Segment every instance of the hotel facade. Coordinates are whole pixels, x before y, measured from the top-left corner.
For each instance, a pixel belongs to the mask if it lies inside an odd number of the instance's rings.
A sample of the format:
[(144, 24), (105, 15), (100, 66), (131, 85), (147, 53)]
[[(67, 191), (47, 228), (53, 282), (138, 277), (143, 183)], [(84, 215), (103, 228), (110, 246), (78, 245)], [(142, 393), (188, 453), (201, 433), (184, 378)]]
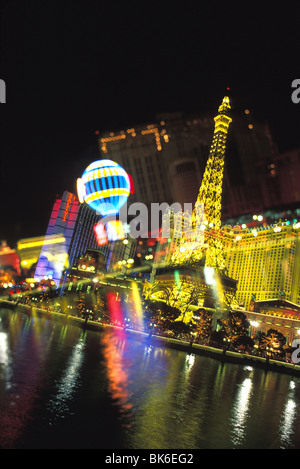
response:
[(226, 264), (229, 276), (237, 280), (237, 301), (242, 304), (248, 309), (252, 300), (261, 301), (281, 298), (296, 304), (300, 305), (300, 224), (291, 225), (283, 223), (271, 226), (263, 226), (251, 229), (238, 227), (234, 228), (228, 227), (223, 227), (223, 241)]

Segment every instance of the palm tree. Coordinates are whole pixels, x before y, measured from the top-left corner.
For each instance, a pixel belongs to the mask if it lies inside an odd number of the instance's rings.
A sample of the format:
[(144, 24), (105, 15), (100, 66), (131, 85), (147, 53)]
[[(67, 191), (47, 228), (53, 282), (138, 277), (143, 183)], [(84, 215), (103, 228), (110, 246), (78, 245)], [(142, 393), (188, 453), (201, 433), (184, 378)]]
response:
[(260, 333), (258, 337), (259, 341), (259, 350), (265, 354), (275, 357), (282, 357), (284, 354), (284, 346), (286, 342), (286, 337), (282, 333), (275, 329), (270, 329), (265, 333)]
[(227, 318), (220, 321), (222, 326), (222, 331), (226, 340), (230, 342), (234, 345), (241, 343), (241, 337), (248, 337), (248, 333), (250, 324), (245, 316), (246, 315), (239, 311), (233, 311), (228, 314)]

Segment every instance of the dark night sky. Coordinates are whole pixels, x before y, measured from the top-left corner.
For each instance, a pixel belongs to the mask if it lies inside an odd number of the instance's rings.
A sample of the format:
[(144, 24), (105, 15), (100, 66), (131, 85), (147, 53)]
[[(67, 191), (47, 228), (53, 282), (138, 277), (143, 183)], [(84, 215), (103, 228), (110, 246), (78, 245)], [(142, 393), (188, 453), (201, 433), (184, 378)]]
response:
[(217, 2), (185, 1), (175, 6), (175, 2), (135, 2), (60, 0), (8, 0), (1, 3), (0, 77), (7, 82), (7, 103), (1, 107), (0, 239), (6, 239), (11, 246), (22, 237), (44, 235), (55, 195), (67, 190), (75, 191), (75, 182), (89, 163), (99, 156), (95, 132), (122, 128), (150, 121), (157, 112), (172, 111), (216, 111), (227, 87), (230, 86), (234, 102), (242, 108), (248, 107), (258, 119), (268, 120), (280, 149), (284, 151), (300, 146), (300, 106), (291, 102), (292, 80), (300, 77), (299, 44), (300, 5), (297, 1), (273, 2)]

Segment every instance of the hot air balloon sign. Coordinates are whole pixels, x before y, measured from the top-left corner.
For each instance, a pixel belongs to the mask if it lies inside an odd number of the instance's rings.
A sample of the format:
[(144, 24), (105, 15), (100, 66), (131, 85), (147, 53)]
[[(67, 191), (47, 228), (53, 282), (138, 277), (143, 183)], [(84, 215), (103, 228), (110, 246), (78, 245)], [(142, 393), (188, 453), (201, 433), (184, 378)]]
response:
[(86, 168), (81, 177), (77, 179), (77, 192), (80, 203), (87, 203), (93, 209), (98, 212), (103, 216), (119, 214), (120, 209), (125, 203), (130, 195), (131, 183), (130, 178), (126, 171), (118, 164), (110, 160), (99, 160), (92, 163)]

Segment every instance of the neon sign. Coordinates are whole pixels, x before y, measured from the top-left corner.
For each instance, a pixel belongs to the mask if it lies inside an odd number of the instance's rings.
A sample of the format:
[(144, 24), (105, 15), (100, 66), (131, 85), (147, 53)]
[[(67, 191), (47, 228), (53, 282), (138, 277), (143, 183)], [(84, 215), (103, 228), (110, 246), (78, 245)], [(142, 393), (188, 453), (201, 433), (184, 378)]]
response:
[(120, 220), (115, 220), (107, 222), (105, 226), (101, 221), (96, 224), (93, 228), (96, 238), (98, 245), (102, 246), (106, 244), (110, 241), (114, 241), (121, 240), (125, 238), (125, 230), (123, 224)]
[(108, 243), (108, 239), (104, 224), (100, 222), (95, 225), (94, 225), (93, 229), (96, 237), (97, 243), (100, 246), (104, 245)]
[(124, 239), (124, 231), (122, 222), (118, 220), (113, 220), (115, 221), (109, 221), (106, 225), (107, 234), (108, 238), (110, 241), (114, 241)]
[(65, 221), (70, 208), (70, 206), (72, 202), (73, 195), (70, 193), (67, 200), (66, 206), (64, 212), (63, 218), (62, 221)]

